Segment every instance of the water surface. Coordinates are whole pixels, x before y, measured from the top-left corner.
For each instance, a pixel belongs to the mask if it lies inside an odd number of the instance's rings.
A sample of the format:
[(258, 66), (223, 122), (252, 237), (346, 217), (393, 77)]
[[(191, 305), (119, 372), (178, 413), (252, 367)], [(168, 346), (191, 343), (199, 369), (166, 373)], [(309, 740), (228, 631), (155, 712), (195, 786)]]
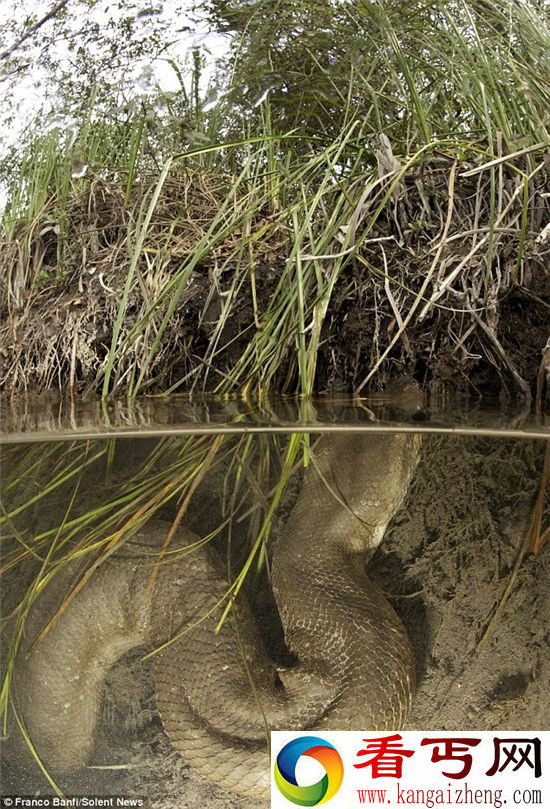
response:
[[(23, 602), (30, 586), (69, 548), (86, 548), (91, 563), (98, 556), (88, 543), (112, 532), (156, 498), (156, 514), (170, 526), (188, 496), (183, 522), (201, 537), (210, 536), (236, 577), (261, 532), (274, 501), (292, 434), (310, 432), (313, 447), (320, 431), (423, 431), (422, 456), (406, 499), (369, 566), (369, 576), (384, 590), (405, 625), (415, 650), (418, 685), (408, 727), (422, 729), (549, 729), (550, 658), (546, 635), (550, 620), (548, 547), (536, 556), (526, 551), (526, 542), (543, 470), (546, 431), (543, 418), (511, 408), (506, 411), (470, 403), (426, 402), (410, 399), (283, 401), (253, 404), (242, 399), (225, 402), (180, 398), (108, 405), (48, 401), (24, 407), (5, 405), (2, 494), (3, 516), (4, 618)], [(138, 649), (113, 667), (105, 691), (101, 718), (88, 766), (55, 779), (65, 794), (115, 794), (146, 796), (155, 807), (259, 808), (262, 803), (233, 796), (195, 774), (172, 748), (156, 712), (151, 664)], [(300, 488), (304, 457), (300, 451), (244, 588), (274, 659), (288, 663), (265, 563)], [(3, 794), (52, 794), (52, 788), (35, 765), (19, 767), (10, 760), (4, 767)], [(190, 469), (208, 466), (196, 486)], [(4, 622), (5, 644), (9, 644), (13, 621)]]

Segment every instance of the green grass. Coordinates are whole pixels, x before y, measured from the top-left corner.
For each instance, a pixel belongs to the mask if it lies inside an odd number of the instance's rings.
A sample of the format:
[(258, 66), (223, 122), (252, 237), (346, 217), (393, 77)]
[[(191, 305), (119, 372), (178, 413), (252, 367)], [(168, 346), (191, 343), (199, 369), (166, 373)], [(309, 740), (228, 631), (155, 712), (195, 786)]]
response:
[[(7, 301), (4, 339), (13, 339), (14, 359), (0, 383), (10, 389), (66, 387), (103, 396), (209, 391), (218, 393), (284, 391), (308, 395), (316, 389), (319, 349), (335, 292), (357, 263), (387, 277), (381, 306), (402, 320), (438, 303), (441, 268), (434, 268), (434, 287), (423, 290), (430, 302), (420, 309), (414, 298), (419, 286), (395, 250), (387, 263), (382, 240), (374, 262), (368, 244), (380, 237), (379, 222), (392, 222), (396, 202), (410, 221), (411, 213), (399, 198), (404, 182), (410, 191), (418, 168), (430, 171), (442, 155), (457, 161), (457, 178), (483, 163), (492, 164), (477, 176), (478, 188), (455, 186), (455, 214), (448, 236), (456, 236), (462, 224), (480, 232), (484, 299), (497, 299), (506, 288), (493, 269), (503, 245), (502, 227), (514, 232), (516, 280), (533, 237), (529, 224), (548, 136), (550, 38), (547, 23), (534, 2), (471, 2), (384, 4), (363, 2), (334, 19), (355, 57), (329, 70), (312, 38), (304, 51), (338, 109), (323, 124), (322, 97), (296, 96), (291, 118), (283, 111), (280, 92), (272, 91), (258, 108), (241, 115), (239, 92), (255, 48), (242, 42), (232, 65), (233, 92), (207, 113), (202, 111), (196, 89), (189, 97), (183, 89), (164, 101), (174, 111), (187, 105), (195, 129), (207, 143), (182, 150), (179, 124), (159, 118), (149, 108), (116, 123), (100, 109), (87, 109), (72, 147), (60, 129), (29, 137), (4, 215), (1, 275)], [(208, 272), (210, 285), (197, 322), (200, 329), (223, 287), (207, 346), (187, 349), (177, 332), (197, 275)], [(55, 340), (34, 333), (32, 316), (49, 298), (60, 301), (61, 320)], [(68, 318), (63, 291), (91, 297), (88, 319)], [(85, 177), (73, 178), (69, 167), (75, 154), (90, 166)], [(444, 236), (433, 220), (440, 211), (423, 211), (434, 242)], [(270, 262), (275, 274), (267, 297), (258, 293)], [(253, 312), (237, 331), (229, 328), (243, 306)], [(465, 269), (461, 276), (475, 301), (479, 284)], [(298, 66), (288, 80), (306, 93), (307, 83)], [(444, 209), (445, 182), (439, 182), (433, 200)], [(90, 336), (103, 322), (109, 334), (98, 343)], [(95, 274), (101, 283), (83, 291), (81, 279)], [(478, 199), (467, 211), (458, 203), (473, 192)], [(424, 257), (417, 245), (415, 274), (423, 273)], [(264, 35), (272, 34), (269, 20), (257, 23)], [(520, 193), (514, 182), (514, 174), (525, 179)], [(451, 295), (438, 305), (456, 306)], [(511, 192), (516, 205), (506, 207)]]
[[(7, 355), (1, 384), (7, 391), (56, 390), (110, 397), (212, 392), (225, 397), (292, 393), (307, 398), (319, 388), (320, 365), (329, 363), (359, 393), (393, 360), (398, 368), (415, 361), (407, 341), (413, 327), (421, 356), (460, 356), (479, 351), (478, 338), (500, 368), (509, 367), (497, 351), (498, 304), (517, 283), (535, 250), (550, 110), (549, 24), (534, 2), (371, 3), (366, 1), (343, 7), (335, 33), (350, 37), (349, 56), (330, 69), (313, 39), (296, 43), (303, 49), (287, 78), (293, 93), (271, 92), (257, 110), (245, 107), (242, 82), (254, 83), (254, 50), (247, 50), (244, 33), (232, 66), (232, 92), (207, 114), (201, 109), (196, 90), (164, 99), (172, 118), (155, 118), (152, 108), (116, 122), (103, 109), (87, 109), (72, 147), (61, 130), (31, 133), (9, 176), (9, 202), (2, 218), (0, 280), (6, 303), (0, 334)], [(164, 508), (182, 521), (205, 471), (227, 464), (225, 497), (218, 527), (201, 539), (208, 542), (223, 531), (231, 539), (241, 520), (250, 519), (248, 551), (238, 575), (230, 579), (221, 621), (245, 582), (261, 569), (281, 500), (307, 446), (294, 436), (286, 447), (244, 436), (236, 447), (216, 438), (159, 441), (138, 467), (89, 507), (81, 495), (90, 469), (107, 482), (116, 452), (114, 442), (78, 442), (5, 448), (1, 522), (4, 533), (3, 572), (13, 575), (31, 559), (36, 563), (32, 581), (19, 600), (0, 703), (4, 718), (8, 716), (10, 679), (26, 615), (41, 591), (67, 562), (85, 557), (89, 574), (128, 539), (135, 528)], [(348, 317), (359, 317), (358, 341), (363, 354), (347, 377), (337, 342)], [(197, 147), (182, 140), (179, 113), (188, 109)], [(90, 165), (84, 177), (71, 176), (71, 162), (77, 157)], [(267, 42), (274, 21), (258, 18), (259, 40)], [(271, 461), (277, 464), (276, 482), (266, 497)], [(61, 517), (49, 519), (56, 498), (64, 505)]]
[[(254, 535), (244, 569), (248, 570), (258, 558), (269, 536), (272, 520), (291, 474), (296, 468), (299, 437), (294, 437), (284, 457), (282, 471), (274, 490), (263, 499), (258, 498), (259, 489), (267, 492), (271, 469), (263, 463), (278, 446), (269, 438), (252, 441), (250, 435), (232, 443), (222, 436), (163, 440), (156, 442), (130, 475), (120, 471), (129, 461), (121, 454), (125, 449), (115, 449), (116, 464), (113, 468), (113, 441), (61, 443), (50, 445), (24, 445), (3, 450), (4, 470), (0, 529), (3, 535), (1, 575), (7, 575), (34, 560), (35, 568), (30, 584), (24, 590), (15, 612), (4, 620), (15, 619), (0, 697), (0, 710), (6, 723), (9, 704), (9, 692), (15, 658), (21, 641), (26, 616), (35, 601), (65, 565), (80, 559), (87, 560), (84, 575), (62, 606), (64, 610), (96, 569), (123, 546), (137, 528), (171, 504), (174, 517), (167, 525), (166, 543), (159, 552), (159, 565), (165, 554), (182, 553), (173, 550), (170, 543), (176, 526), (185, 519), (190, 502), (207, 473), (220, 468), (225, 492), (221, 499), (221, 513), (218, 525), (197, 539), (199, 545), (210, 541), (223, 532), (232, 532), (245, 513), (253, 525), (262, 524), (258, 536)], [(241, 572), (231, 583), (226, 595), (229, 606), (242, 586), (245, 574)], [(39, 487), (39, 496), (27, 497), (27, 490)], [(188, 546), (183, 552), (191, 552), (195, 546)]]

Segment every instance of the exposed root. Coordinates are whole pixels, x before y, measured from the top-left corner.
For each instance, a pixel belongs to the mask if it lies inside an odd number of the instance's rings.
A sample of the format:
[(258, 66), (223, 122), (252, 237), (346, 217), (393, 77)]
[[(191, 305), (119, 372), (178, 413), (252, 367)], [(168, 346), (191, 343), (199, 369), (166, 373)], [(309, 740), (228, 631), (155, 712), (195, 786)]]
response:
[[(5, 302), (0, 337), (0, 387), (10, 392), (56, 390), (81, 394), (100, 392), (105, 376), (111, 393), (192, 390), (235, 391), (250, 385), (295, 392), (303, 382), (304, 358), (297, 360), (297, 352), (307, 352), (307, 369), (317, 391), (360, 390), (369, 381), (405, 369), (419, 381), (496, 393), (495, 378), (509, 378), (524, 398), (535, 390), (546, 333), (550, 241), (544, 237), (550, 201), (543, 191), (547, 178), (546, 163), (525, 152), (481, 165), (484, 156), (467, 161), (451, 151), (433, 154), (374, 178), (363, 177), (336, 183), (326, 191), (299, 249), (295, 243), (295, 207), (275, 211), (258, 202), (259, 191), (207, 173), (169, 174), (159, 192), (158, 177), (143, 177), (127, 198), (125, 183), (94, 176), (78, 187), (61, 217), (52, 196), (38, 219), (5, 224), (0, 254), (0, 276)], [(157, 190), (158, 199), (146, 228), (143, 214)], [(331, 232), (333, 210), (343, 212)], [(307, 199), (300, 215), (311, 215)], [(218, 213), (231, 197), (226, 216)]]

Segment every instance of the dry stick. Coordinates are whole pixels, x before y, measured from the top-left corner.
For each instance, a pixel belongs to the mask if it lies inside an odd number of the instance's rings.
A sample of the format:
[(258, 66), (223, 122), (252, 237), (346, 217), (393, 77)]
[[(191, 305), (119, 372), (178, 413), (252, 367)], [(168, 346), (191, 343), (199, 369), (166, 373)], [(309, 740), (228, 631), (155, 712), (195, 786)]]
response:
[[(510, 596), (523, 560), (528, 552), (538, 553), (550, 536), (550, 527), (540, 535), (540, 522), (544, 497), (550, 478), (550, 441), (547, 440), (544, 464), (538, 493), (530, 525), (520, 549), (505, 589), (479, 641), (473, 649), (468, 653), (467, 658), (471, 659), (485, 644), (493, 632), (503, 610)], [(437, 716), (441, 708), (443, 700), (447, 700), (451, 689), (464, 672), (466, 668), (466, 663), (460, 672), (455, 675), (436, 707), (433, 716)]]
[(550, 483), (550, 439), (546, 444), (544, 462), (540, 483), (528, 533), (529, 543), (529, 549), (535, 554), (539, 553), (544, 545), (550, 538), (550, 526), (541, 532), (543, 510), (545, 495)]
[(529, 548), (529, 534), (527, 534), (520, 548), (512, 571), (507, 584), (490, 620), (481, 638), (478, 643), (476, 648), (480, 650), (493, 632), (503, 610), (509, 598), (523, 560)]
[(501, 598), (494, 611), (480, 639), (476, 645), (468, 651), (464, 657), (464, 661), (460, 671), (455, 674), (451, 681), (446, 683), (447, 686), (444, 692), (438, 700), (432, 713), (432, 722), (437, 717), (443, 705), (448, 699), (451, 691), (455, 685), (464, 674), (469, 663), (474, 657), (483, 647), (493, 632), (503, 610), (510, 596), (520, 568), (523, 560), (529, 548), (529, 534), (527, 534), (520, 548), (512, 571), (507, 584)]
[(59, 0), (59, 2), (43, 17), (33, 25), (17, 40), (0, 54), (0, 60), (6, 59), (9, 56), (24, 42), (30, 37), (43, 25), (52, 18), (68, 4), (69, 0)]
[(540, 523), (545, 492), (550, 476), (550, 442), (547, 442), (543, 469), (538, 493), (529, 528), (517, 556), (514, 566), (503, 594), (477, 646), (478, 650), (482, 647), (492, 633), (509, 598), (523, 560), (528, 552), (538, 553), (549, 533), (548, 529), (540, 536)]
[[(493, 167), (506, 163), (518, 157), (547, 148), (550, 142), (546, 141), (543, 141), (530, 146), (494, 159), (478, 167), (462, 172), (461, 171), (460, 177), (469, 177)], [(515, 168), (514, 166), (510, 166), (511, 168)]]
[(546, 398), (550, 392), (550, 337), (542, 351), (542, 356), (537, 374), (535, 400), (535, 412), (538, 416), (542, 416), (543, 406), (543, 394)]
[(488, 337), (510, 373), (523, 394), (526, 400), (531, 400), (531, 392), (529, 384), (523, 379), (510, 359), (504, 350), (495, 334), (489, 327), (469, 305), (468, 308), (470, 314)]
[(409, 340), (404, 329), (402, 317), (396, 302), (394, 298), (390, 287), (387, 260), (383, 246), (379, 245), (383, 256), (384, 268), (384, 288), (389, 302), (399, 329), (403, 329), (403, 340), (405, 349), (408, 355), (412, 357), (412, 353)]
[(388, 355), (405, 330), (424, 295), (438, 264), (442, 252), (446, 242), (452, 219), (454, 207), (454, 189), (457, 161), (454, 162), (451, 168), (449, 179), (448, 198), (449, 202), (446, 220), (439, 246), (430, 268), (416, 297), (408, 313), (394, 336), (385, 350), (379, 358), (374, 366), (355, 391), (355, 395), (358, 395), (375, 373)]
[(75, 330), (72, 343), (70, 365), (69, 386), (69, 390), (72, 395), (75, 389), (76, 362), (77, 336), (77, 331)]
[[(491, 234), (502, 221), (511, 208), (516, 199), (524, 189), (524, 183), (522, 180), (518, 185), (505, 208), (501, 212), (495, 221), (493, 228), (488, 231), (484, 237), (477, 242), (463, 259), (442, 282), (437, 290), (433, 292), (432, 296), (419, 315), (419, 321), (423, 320), (429, 310), (438, 299), (443, 295), (446, 290), (478, 251), (488, 240)], [(526, 177), (528, 184), (532, 179), (545, 165), (544, 161)]]

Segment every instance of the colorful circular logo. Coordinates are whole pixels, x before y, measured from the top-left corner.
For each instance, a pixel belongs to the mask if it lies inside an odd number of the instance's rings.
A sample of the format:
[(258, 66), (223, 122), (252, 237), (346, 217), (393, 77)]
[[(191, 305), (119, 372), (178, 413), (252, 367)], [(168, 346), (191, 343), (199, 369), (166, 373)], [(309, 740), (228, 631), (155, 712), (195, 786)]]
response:
[[(312, 736), (304, 736), (293, 740), (284, 746), (277, 756), (274, 768), (274, 779), (281, 794), (290, 801), (301, 806), (315, 806), (327, 802), (338, 792), (343, 780), (343, 762), (338, 752), (333, 745), (318, 737)], [(317, 760), (325, 768), (325, 774), (317, 783), (307, 786), (299, 786), (296, 779), (296, 764), (303, 754)]]

